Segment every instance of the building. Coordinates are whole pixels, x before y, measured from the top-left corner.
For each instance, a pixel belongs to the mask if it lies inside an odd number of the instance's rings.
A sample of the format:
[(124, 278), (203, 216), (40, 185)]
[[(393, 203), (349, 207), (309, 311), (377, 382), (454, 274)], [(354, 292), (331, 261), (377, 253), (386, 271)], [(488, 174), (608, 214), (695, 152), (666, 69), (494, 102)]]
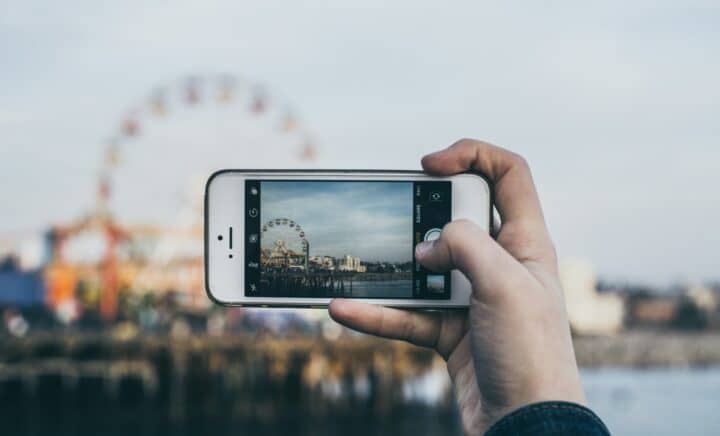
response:
[(712, 313), (716, 311), (718, 307), (718, 297), (714, 291), (708, 287), (700, 284), (689, 284), (685, 291), (685, 296), (699, 309), (707, 313)]
[(268, 266), (278, 268), (290, 268), (296, 270), (306, 270), (308, 258), (306, 248), (304, 252), (299, 252), (288, 248), (285, 240), (277, 240), (272, 248), (261, 248), (261, 264), (264, 266)]
[(653, 298), (647, 298), (635, 300), (630, 306), (628, 323), (633, 327), (652, 327), (657, 328), (670, 326), (676, 319), (678, 315), (678, 302), (675, 298), (663, 297), (657, 297)]
[(341, 260), (339, 265), (338, 270), (343, 271), (366, 272), (366, 267), (362, 265), (359, 257), (354, 257), (350, 255), (345, 255)]
[(38, 306), (43, 304), (45, 299), (45, 287), (41, 271), (24, 271), (20, 268), (18, 259), (11, 257), (0, 259), (0, 307), (21, 307)]
[(624, 301), (619, 295), (612, 293), (598, 293), (595, 274), (590, 264), (586, 262), (575, 260), (561, 262), (560, 276), (565, 295), (569, 322), (574, 333), (584, 335), (606, 335), (616, 333), (622, 328), (625, 314)]
[(330, 256), (312, 256), (309, 260), (315, 267), (324, 270), (331, 271), (335, 270), (335, 259)]

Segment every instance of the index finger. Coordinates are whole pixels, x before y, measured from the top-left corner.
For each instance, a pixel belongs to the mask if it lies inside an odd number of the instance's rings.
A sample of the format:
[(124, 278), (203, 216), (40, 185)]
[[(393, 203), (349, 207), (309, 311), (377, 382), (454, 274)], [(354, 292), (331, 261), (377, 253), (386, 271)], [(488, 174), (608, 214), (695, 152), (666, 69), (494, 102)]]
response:
[(348, 327), (361, 332), (385, 338), (403, 340), (416, 345), (433, 348), (446, 359), (462, 337), (465, 330), (465, 314), (459, 312), (451, 314), (436, 312), (422, 312), (392, 308), (345, 299), (333, 299), (328, 308), (330, 316), (336, 321)]
[(437, 175), (451, 175), (472, 170), (479, 171), (488, 177), (494, 185), (495, 203), (502, 219), (502, 227), (497, 240), (521, 262), (532, 259), (555, 265), (555, 251), (546, 226), (541, 206), (528, 164), (522, 157), (505, 149), (483, 142), (463, 138), (446, 149), (426, 156), (422, 160), (423, 168), (429, 173)]

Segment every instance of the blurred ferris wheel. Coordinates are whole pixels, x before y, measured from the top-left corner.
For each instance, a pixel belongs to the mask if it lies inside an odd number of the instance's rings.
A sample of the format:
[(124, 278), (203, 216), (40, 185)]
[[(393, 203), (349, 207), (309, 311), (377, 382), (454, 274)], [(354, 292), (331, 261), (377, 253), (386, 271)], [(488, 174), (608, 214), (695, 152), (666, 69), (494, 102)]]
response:
[[(193, 175), (191, 171), (206, 171), (214, 134), (220, 149), (227, 144), (234, 145), (216, 119), (223, 111), (237, 130), (233, 132), (253, 139), (229, 150), (223, 149), (220, 158), (222, 165), (236, 165), (247, 158), (264, 154), (275, 158), (279, 155), (292, 156), (293, 162), (299, 164), (313, 162), (317, 154), (317, 148), (310, 131), (303, 126), (296, 111), (283, 99), (271, 93), (260, 83), (230, 74), (191, 75), (156, 87), (135, 104), (130, 106), (104, 145), (96, 191), (96, 200), (90, 213), (64, 225), (55, 226), (52, 230), (52, 259), (49, 264), (50, 271), (64, 271), (66, 261), (96, 265), (101, 293), (99, 306), (102, 317), (107, 320), (115, 319), (118, 310), (119, 292), (121, 288), (159, 291), (173, 289), (190, 296), (194, 306), (203, 307), (207, 302), (203, 292), (202, 265), (202, 191), (194, 186), (169, 219), (136, 222), (119, 218), (118, 211), (160, 210), (162, 202), (173, 196), (168, 190), (178, 185), (170, 176), (163, 187), (161, 181), (171, 166), (183, 179)], [(175, 119), (170, 129), (176, 138), (157, 137), (157, 125), (161, 119)], [(201, 135), (195, 143), (180, 141), (193, 132)], [(116, 206), (124, 193), (129, 200), (123, 209)], [(258, 132), (265, 134), (263, 143), (256, 141)], [(131, 168), (140, 169), (131, 177), (126, 177)], [(146, 201), (145, 205), (137, 199), (143, 194)], [(197, 155), (190, 157), (186, 154), (193, 149)], [(215, 121), (208, 123), (208, 115)], [(136, 159), (139, 152), (143, 159)]]
[(297, 113), (286, 101), (268, 91), (266, 87), (259, 83), (240, 76), (228, 74), (209, 74), (188, 76), (153, 88), (149, 93), (136, 104), (132, 105), (125, 111), (125, 115), (105, 143), (99, 174), (97, 188), (96, 216), (107, 216), (110, 212), (110, 204), (118, 182), (118, 169), (126, 161), (125, 156), (132, 151), (133, 143), (139, 143), (145, 131), (150, 130), (156, 120), (167, 118), (171, 118), (173, 114), (190, 109), (195, 110), (211, 107), (223, 107), (234, 108), (249, 123), (266, 125), (273, 134), (292, 139), (284, 152), (292, 155), (300, 162), (311, 162), (317, 157), (317, 147), (310, 131), (303, 126)]

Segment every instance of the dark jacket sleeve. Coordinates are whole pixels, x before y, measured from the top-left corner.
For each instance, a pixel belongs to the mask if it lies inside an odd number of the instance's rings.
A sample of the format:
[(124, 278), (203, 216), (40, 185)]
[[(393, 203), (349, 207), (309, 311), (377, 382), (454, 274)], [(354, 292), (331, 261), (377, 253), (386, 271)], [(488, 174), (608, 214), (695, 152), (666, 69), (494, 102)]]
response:
[(487, 431), (486, 436), (524, 436), (528, 435), (541, 436), (577, 435), (581, 436), (609, 436), (610, 434), (607, 428), (597, 415), (588, 408), (574, 403), (564, 402), (544, 402), (525, 406), (503, 417)]

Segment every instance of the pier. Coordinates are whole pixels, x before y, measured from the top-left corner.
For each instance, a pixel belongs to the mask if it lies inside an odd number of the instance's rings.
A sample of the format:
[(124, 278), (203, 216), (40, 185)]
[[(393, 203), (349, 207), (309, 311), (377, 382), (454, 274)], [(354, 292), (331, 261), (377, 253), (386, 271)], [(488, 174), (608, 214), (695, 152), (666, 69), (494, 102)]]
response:
[[(366, 282), (399, 281), (411, 281), (412, 273), (408, 272), (359, 273), (355, 272), (314, 272), (306, 274), (303, 272), (269, 271), (261, 273), (261, 286), (266, 295), (287, 295), (287, 290), (292, 288), (294, 296), (320, 297), (348, 297), (353, 296), (353, 290), (356, 284)], [(408, 283), (408, 293), (412, 284)]]
[[(86, 404), (151, 405), (165, 409), (171, 417), (181, 418), (191, 410), (232, 410), (233, 415), (254, 416), (280, 412), (283, 408), (301, 408), (306, 414), (323, 415), (347, 408), (361, 408), (383, 415), (406, 402), (406, 385), (430, 372), (445, 370), (443, 361), (430, 351), (404, 344), (363, 337), (331, 342), (318, 339), (275, 339), (195, 337), (183, 340), (147, 336), (126, 340), (90, 335), (49, 335), (5, 342), (0, 358), (0, 408), (7, 409), (22, 404)], [(447, 407), (451, 404), (443, 397), (438, 403)]]

